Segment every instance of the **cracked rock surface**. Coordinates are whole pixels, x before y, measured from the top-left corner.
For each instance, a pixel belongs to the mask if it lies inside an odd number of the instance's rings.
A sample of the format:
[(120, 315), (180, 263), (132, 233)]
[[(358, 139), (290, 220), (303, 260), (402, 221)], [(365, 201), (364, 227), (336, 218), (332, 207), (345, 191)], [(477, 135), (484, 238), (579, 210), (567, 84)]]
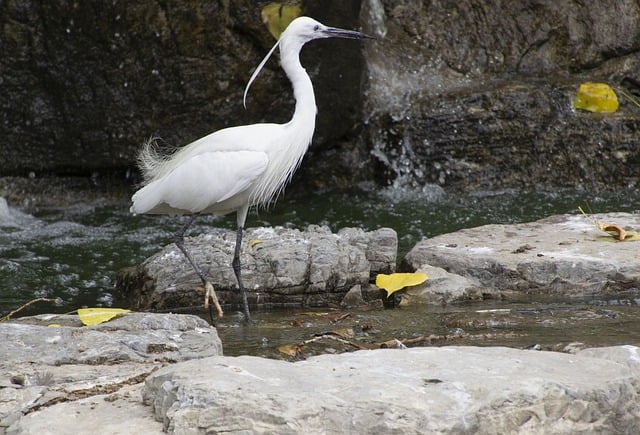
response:
[(248, 356), (222, 357), (217, 332), (198, 317), (186, 315), (133, 313), (92, 328), (80, 325), (75, 315), (44, 315), (0, 323), (1, 354), (0, 365), (0, 434), (122, 434), (287, 433), (572, 433), (638, 433), (640, 429), (640, 348), (630, 345), (580, 350), (573, 354), (494, 347), (462, 347), (383, 349), (314, 357), (295, 363)]
[(587, 217), (580, 215), (563, 215), (551, 216), (534, 222), (512, 225), (487, 225), (458, 231), (423, 240), (415, 245), (403, 260), (402, 270), (427, 272), (430, 280), (407, 291), (404, 303), (418, 302), (445, 303), (457, 300), (482, 298), (484, 294), (515, 296), (531, 293), (565, 296), (602, 295), (638, 289), (640, 282), (640, 264), (638, 253), (639, 241), (618, 241), (596, 227), (596, 222), (614, 223), (623, 228), (636, 230), (640, 228), (640, 216), (628, 213), (606, 213)]
[(222, 354), (222, 346), (215, 329), (198, 317), (189, 315), (130, 313), (125, 316), (91, 327), (83, 326), (76, 315), (41, 315), (0, 323), (0, 340), (2, 344), (0, 363), (0, 434), (123, 433), (152, 434), (161, 433), (161, 425), (154, 421), (151, 411), (141, 403), (141, 386), (147, 376), (167, 363)]
[(588, 349), (575, 355), (504, 348), (457, 347), (368, 350), (336, 355), (323, 355), (294, 363), (250, 357), (214, 357), (180, 363), (155, 372), (145, 382), (144, 401), (153, 406), (156, 416), (170, 433), (448, 433), (521, 433), (532, 434), (555, 433), (637, 433), (640, 428), (640, 406), (638, 400), (639, 352), (635, 345), (610, 348)]
[[(334, 234), (328, 227), (311, 225), (303, 231), (280, 227), (263, 227), (247, 229), (244, 234), (241, 256), (243, 279), (250, 305), (266, 308), (281, 306), (325, 306), (339, 303), (347, 292), (355, 285), (361, 285), (363, 290), (368, 289), (370, 280), (378, 273), (390, 273), (395, 271), (398, 240), (396, 232), (388, 227), (369, 232), (356, 228), (344, 228)], [(171, 243), (137, 267), (123, 269), (118, 274), (116, 286), (129, 295), (131, 306), (136, 309), (161, 309), (201, 305), (203, 295), (193, 290), (201, 284), (199, 279), (178, 248)], [(186, 247), (212, 283), (222, 304), (240, 306), (241, 302), (234, 273), (231, 266), (236, 238), (235, 230), (213, 229), (208, 233), (186, 239)]]

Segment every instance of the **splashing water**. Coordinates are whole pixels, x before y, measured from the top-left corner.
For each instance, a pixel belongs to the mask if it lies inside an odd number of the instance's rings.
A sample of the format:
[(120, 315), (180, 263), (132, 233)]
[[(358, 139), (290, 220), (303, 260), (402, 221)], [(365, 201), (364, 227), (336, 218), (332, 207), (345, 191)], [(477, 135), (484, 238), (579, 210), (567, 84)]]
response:
[[(113, 281), (119, 269), (139, 264), (171, 241), (182, 221), (177, 217), (130, 216), (127, 202), (105, 205), (101, 201), (74, 204), (63, 208), (57, 207), (41, 208), (30, 214), (7, 205), (6, 201), (0, 199), (0, 313), (5, 313), (36, 297), (61, 298), (64, 302), (61, 307), (36, 306), (24, 315), (39, 312), (66, 312), (85, 306), (127, 307), (124, 297), (114, 290)], [(530, 221), (560, 213), (578, 213), (577, 207), (587, 200), (594, 212), (620, 211), (639, 212), (640, 192), (623, 192), (599, 196), (583, 191), (525, 192), (517, 191), (481, 192), (464, 196), (448, 194), (436, 186), (411, 190), (387, 189), (377, 192), (340, 192), (328, 195), (308, 195), (303, 198), (283, 198), (274, 208), (251, 214), (246, 227), (281, 225), (303, 229), (310, 224), (328, 225), (334, 232), (343, 227), (358, 227), (370, 230), (389, 226), (398, 232), (399, 243), (398, 261), (422, 238), (490, 223), (514, 223)], [(234, 217), (201, 216), (197, 221), (190, 235), (206, 233), (210, 227), (235, 228)]]

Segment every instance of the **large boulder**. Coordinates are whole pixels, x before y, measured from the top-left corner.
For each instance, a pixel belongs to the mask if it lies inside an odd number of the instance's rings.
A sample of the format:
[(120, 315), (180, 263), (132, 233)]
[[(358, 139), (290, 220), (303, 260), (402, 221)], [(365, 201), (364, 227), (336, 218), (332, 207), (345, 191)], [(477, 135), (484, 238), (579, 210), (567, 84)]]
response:
[(405, 257), (401, 265), (402, 270), (426, 272), (430, 277), (428, 281), (407, 291), (405, 301), (423, 301), (435, 303), (445, 303), (453, 300), (508, 296), (518, 297), (524, 294), (539, 293), (565, 297), (584, 295), (603, 295), (640, 287), (640, 259), (638, 252), (639, 240), (618, 241), (597, 227), (596, 222), (615, 224), (622, 228), (640, 230), (640, 216), (627, 213), (608, 213), (587, 217), (580, 215), (562, 215), (549, 217), (535, 222), (512, 225), (487, 225), (438, 236), (418, 242)]
[(250, 357), (215, 357), (181, 363), (163, 369), (148, 377), (145, 384), (144, 401), (153, 407), (156, 417), (169, 433), (469, 433), (637, 433), (640, 429), (640, 372), (638, 347), (627, 346), (578, 355), (499, 348), (466, 348), (462, 347), (390, 349), (321, 356), (294, 363)]
[[(397, 236), (394, 230), (383, 228), (369, 232), (354, 228), (345, 228), (333, 234), (329, 228), (311, 225), (304, 231), (280, 227), (272, 228), (252, 228), (245, 230), (241, 255), (243, 283), (246, 287), (250, 304), (264, 308), (282, 306), (318, 306), (337, 305), (353, 286), (360, 285), (366, 290), (377, 273), (389, 273), (396, 270)], [(204, 295), (195, 291), (202, 284), (191, 266), (174, 244), (170, 244), (138, 266), (121, 270), (118, 274), (116, 287), (126, 294), (135, 309), (164, 309), (202, 305)], [(241, 304), (237, 283), (231, 264), (233, 258), (236, 238), (235, 230), (214, 229), (209, 233), (186, 239), (186, 248), (208, 277), (223, 305), (237, 307)]]

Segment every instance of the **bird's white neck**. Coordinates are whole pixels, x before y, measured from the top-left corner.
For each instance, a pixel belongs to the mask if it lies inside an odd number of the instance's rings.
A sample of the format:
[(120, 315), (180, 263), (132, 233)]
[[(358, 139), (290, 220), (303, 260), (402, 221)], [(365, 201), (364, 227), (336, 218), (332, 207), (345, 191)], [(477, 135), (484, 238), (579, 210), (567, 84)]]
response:
[(285, 45), (281, 47), (281, 65), (292, 85), (296, 103), (293, 117), (290, 122), (301, 129), (309, 129), (312, 135), (315, 126), (315, 121), (317, 110), (312, 82), (306, 71), (302, 66), (299, 59), (299, 51), (301, 47), (294, 47)]

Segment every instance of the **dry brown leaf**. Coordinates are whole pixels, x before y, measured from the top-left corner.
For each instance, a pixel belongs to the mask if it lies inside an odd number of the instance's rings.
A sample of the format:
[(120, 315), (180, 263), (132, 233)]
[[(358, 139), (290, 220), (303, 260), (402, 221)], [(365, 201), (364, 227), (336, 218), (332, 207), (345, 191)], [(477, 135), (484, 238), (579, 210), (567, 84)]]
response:
[(288, 345), (283, 345), (278, 347), (278, 351), (286, 355), (293, 357), (298, 357), (302, 355), (302, 350), (300, 346), (293, 344), (286, 344)]

